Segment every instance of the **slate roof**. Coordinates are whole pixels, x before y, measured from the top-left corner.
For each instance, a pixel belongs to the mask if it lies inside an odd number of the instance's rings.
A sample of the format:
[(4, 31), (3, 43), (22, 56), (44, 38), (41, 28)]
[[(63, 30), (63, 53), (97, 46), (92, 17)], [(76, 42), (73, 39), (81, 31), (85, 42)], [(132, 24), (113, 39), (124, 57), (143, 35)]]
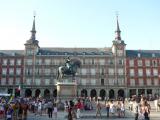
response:
[(24, 56), (24, 50), (0, 50), (0, 56)]
[(137, 55), (140, 54), (140, 57), (149, 58), (156, 57), (160, 57), (160, 50), (126, 50), (126, 57), (134, 58), (139, 56)]
[(62, 48), (40, 48), (38, 55), (112, 55), (111, 48), (66, 48), (60, 47)]

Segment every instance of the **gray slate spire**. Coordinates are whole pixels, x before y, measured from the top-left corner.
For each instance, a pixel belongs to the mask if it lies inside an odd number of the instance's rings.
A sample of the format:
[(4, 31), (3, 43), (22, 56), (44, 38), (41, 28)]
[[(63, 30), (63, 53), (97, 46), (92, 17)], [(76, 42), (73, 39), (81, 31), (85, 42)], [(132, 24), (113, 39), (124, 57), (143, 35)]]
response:
[(118, 16), (117, 14), (117, 28), (115, 32), (115, 36), (116, 34), (115, 39), (116, 40), (121, 40), (121, 32), (119, 27)]

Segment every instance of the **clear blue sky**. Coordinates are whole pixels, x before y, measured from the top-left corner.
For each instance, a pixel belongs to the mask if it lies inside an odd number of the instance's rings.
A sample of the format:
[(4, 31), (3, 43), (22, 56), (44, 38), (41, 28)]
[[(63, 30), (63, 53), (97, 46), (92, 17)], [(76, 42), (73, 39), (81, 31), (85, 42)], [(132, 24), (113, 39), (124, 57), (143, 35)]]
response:
[(112, 40), (114, 40), (115, 34), (114, 32), (116, 28), (116, 16), (115, 14), (117, 10), (119, 14), (119, 21), (121, 32), (121, 36), (127, 45), (127, 49), (147, 49), (160, 50), (160, 0), (1, 0), (0, 3), (0, 49), (24, 49), (24, 44), (30, 37), (30, 31), (32, 27), (33, 17), (33, 11), (36, 11), (36, 27), (37, 33), (36, 35), (39, 42), (40, 47), (105, 47), (111, 47), (112, 43)]

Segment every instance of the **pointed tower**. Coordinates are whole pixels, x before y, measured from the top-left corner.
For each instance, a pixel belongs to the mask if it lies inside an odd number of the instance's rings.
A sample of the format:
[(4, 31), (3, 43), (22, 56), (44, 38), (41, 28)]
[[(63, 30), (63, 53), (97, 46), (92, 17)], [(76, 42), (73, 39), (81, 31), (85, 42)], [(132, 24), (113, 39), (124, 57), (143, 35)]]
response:
[(32, 29), (31, 32), (31, 36), (29, 40), (28, 39), (24, 45), (25, 45), (25, 55), (36, 55), (37, 51), (38, 53), (39, 47), (39, 43), (38, 45), (39, 41), (37, 40), (36, 39), (36, 35), (35, 22), (35, 16), (34, 16)]
[(118, 16), (116, 16), (117, 20), (116, 21), (116, 27), (115, 36), (115, 40), (113, 40), (112, 48), (112, 52), (114, 56), (125, 56), (125, 48), (126, 44), (124, 42), (121, 38), (121, 33), (119, 25)]
[(120, 36), (121, 32), (119, 26), (118, 17), (117, 15), (117, 28), (115, 32), (116, 36), (115, 35), (115, 40), (121, 40), (121, 34)]

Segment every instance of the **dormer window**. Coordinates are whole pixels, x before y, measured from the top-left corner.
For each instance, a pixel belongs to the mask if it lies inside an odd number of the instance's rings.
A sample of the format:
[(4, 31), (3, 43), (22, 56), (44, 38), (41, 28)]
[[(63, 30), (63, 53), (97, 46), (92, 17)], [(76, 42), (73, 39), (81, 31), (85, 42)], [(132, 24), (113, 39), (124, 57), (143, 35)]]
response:
[(138, 53), (138, 57), (141, 57), (141, 55), (142, 54)]
[(155, 57), (155, 55), (156, 54), (152, 53), (152, 57)]

